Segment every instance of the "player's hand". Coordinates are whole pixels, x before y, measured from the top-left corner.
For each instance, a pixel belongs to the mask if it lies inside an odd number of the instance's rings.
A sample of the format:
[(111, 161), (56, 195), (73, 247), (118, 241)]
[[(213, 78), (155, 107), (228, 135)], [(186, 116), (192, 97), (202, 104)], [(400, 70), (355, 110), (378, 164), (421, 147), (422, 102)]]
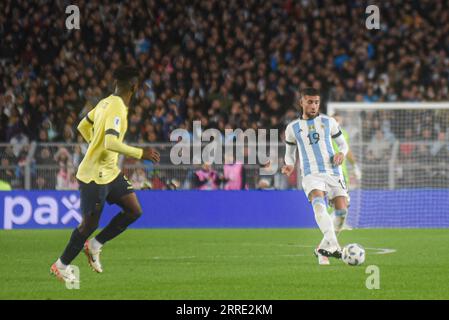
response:
[(344, 160), (344, 156), (345, 157), (343, 153), (339, 152), (338, 153), (334, 155), (333, 160), (333, 162), (334, 166), (338, 166), (342, 164)]
[(281, 170), (282, 174), (284, 174), (288, 176), (290, 176), (294, 170), (294, 166), (292, 165), (284, 165)]
[(159, 152), (152, 148), (144, 148), (142, 158), (144, 160), (149, 160), (153, 162), (159, 162), (160, 160), (160, 156)]

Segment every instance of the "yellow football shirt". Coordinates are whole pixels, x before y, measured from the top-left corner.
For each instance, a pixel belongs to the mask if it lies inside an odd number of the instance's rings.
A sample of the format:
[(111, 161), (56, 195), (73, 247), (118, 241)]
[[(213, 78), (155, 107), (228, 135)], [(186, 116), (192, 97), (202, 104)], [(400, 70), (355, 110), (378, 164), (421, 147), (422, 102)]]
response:
[[(85, 119), (83, 119), (78, 128), (85, 139), (88, 139), (89, 146), (85, 155), (79, 166), (76, 178), (85, 183), (93, 181), (98, 184), (106, 184), (111, 182), (120, 174), (120, 169), (118, 165), (119, 152), (139, 159), (142, 157), (142, 149), (129, 146), (122, 143), (128, 127), (127, 120), (127, 116), (128, 110), (121, 97), (113, 95), (110, 96), (100, 101), (93, 110), (88, 113)], [(115, 136), (117, 139), (114, 149), (108, 147), (108, 139), (107, 135)], [(88, 128), (87, 130), (80, 130), (81, 127)], [(82, 127), (83, 121), (87, 124)]]

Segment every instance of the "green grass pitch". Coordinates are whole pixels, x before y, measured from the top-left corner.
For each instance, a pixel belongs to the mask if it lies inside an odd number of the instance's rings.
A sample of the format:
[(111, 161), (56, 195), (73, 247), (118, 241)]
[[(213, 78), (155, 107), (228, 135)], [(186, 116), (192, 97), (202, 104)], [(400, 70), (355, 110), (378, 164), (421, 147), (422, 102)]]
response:
[[(88, 266), (84, 254), (80, 254), (74, 262), (80, 269), (80, 289), (71, 291), (49, 274), (49, 267), (61, 252), (70, 235), (71, 230), (24, 230), (0, 231), (0, 299), (221, 299), (449, 299), (449, 252), (446, 248), (449, 241), (448, 229), (379, 229), (344, 231), (340, 236), (340, 244), (355, 242), (367, 247), (367, 258), (364, 265), (356, 267), (345, 266), (342, 261), (331, 259), (331, 266), (319, 266), (311, 251), (321, 238), (318, 229), (135, 229), (126, 232), (106, 245), (102, 254), (104, 273), (96, 275)], [(378, 265), (380, 273), (380, 289), (367, 290), (365, 284), (368, 275), (365, 268), (369, 265)], [(373, 248), (392, 249), (397, 251), (389, 253)]]

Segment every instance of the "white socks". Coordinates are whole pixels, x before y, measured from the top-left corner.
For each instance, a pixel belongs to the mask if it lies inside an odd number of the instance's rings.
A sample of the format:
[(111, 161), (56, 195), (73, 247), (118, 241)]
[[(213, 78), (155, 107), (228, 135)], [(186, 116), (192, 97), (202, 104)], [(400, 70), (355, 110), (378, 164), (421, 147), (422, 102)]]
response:
[(333, 213), (332, 215), (334, 227), (335, 232), (340, 232), (344, 224), (346, 217), (347, 213), (347, 209), (336, 209)]
[(330, 245), (329, 241), (325, 240), (327, 239), (323, 237), (323, 238), (318, 247), (319, 248), (329, 248), (330, 246)]
[(67, 267), (67, 265), (63, 264), (61, 260), (59, 258), (56, 262), (56, 265), (58, 269), (66, 269)]
[[(97, 251), (101, 249), (103, 245), (94, 238), (90, 240), (90, 244), (91, 248), (95, 251)], [(56, 262), (56, 264), (57, 268), (63, 270), (67, 268), (67, 264), (66, 266), (59, 258)]]
[(96, 251), (102, 248), (103, 245), (99, 242), (95, 239), (97, 238), (94, 238), (90, 240), (90, 245), (93, 250)]
[(322, 197), (317, 197), (312, 200), (312, 205), (314, 212), (316, 221), (320, 229), (324, 236), (324, 240), (320, 243), (320, 247), (325, 244), (326, 240), (328, 244), (328, 248), (332, 250), (330, 251), (337, 250), (339, 247), (338, 242), (335, 234), (333, 222), (330, 216), (327, 211), (326, 204)]

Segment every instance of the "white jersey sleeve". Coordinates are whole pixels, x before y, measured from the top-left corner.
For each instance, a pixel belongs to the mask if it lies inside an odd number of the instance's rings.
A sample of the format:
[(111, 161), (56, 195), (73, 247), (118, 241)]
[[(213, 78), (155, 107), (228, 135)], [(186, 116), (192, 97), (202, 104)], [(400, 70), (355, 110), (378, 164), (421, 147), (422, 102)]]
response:
[(337, 122), (334, 118), (329, 118), (330, 131), (332, 138), (336, 138), (342, 134), (340, 127)]
[(297, 142), (292, 126), (290, 122), (289, 126), (288, 124), (285, 131), (285, 139), (286, 143), (292, 145), (296, 145), (297, 143)]

